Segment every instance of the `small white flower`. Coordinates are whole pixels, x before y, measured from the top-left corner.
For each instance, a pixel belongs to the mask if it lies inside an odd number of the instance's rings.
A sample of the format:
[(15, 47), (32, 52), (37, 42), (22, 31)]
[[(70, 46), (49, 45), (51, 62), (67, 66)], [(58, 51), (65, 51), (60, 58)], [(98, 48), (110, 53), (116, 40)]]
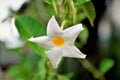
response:
[(57, 68), (58, 65), (62, 57), (62, 56), (67, 57), (80, 58), (84, 58), (87, 56), (84, 54), (72, 44), (74, 44), (74, 42), (79, 34), (83, 29), (82, 24), (78, 24), (69, 28), (65, 29), (66, 30), (61, 30), (61, 29), (58, 24), (54, 16), (49, 20), (47, 27), (47, 36), (45, 36), (34, 38), (33, 37), (28, 40), (36, 43), (46, 48), (48, 48), (51, 50), (47, 51), (46, 52), (46, 53), (54, 68)]

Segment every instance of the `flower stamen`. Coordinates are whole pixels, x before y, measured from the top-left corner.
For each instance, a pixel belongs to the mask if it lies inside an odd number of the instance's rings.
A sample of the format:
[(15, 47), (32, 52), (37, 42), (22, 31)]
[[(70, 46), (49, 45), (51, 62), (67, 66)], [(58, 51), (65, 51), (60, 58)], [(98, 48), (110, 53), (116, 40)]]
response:
[(55, 46), (59, 47), (63, 46), (65, 41), (64, 40), (61, 36), (57, 36), (53, 38), (52, 41)]

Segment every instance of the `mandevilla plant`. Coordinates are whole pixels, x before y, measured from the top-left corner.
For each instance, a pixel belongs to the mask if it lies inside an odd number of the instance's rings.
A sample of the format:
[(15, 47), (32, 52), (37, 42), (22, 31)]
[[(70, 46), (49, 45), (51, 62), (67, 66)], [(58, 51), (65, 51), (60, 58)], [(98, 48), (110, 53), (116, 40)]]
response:
[[(24, 7), (23, 8), (22, 12), (21, 9), (16, 16), (14, 13), (16, 27), (19, 33), (21, 38), (25, 44), (23, 51), (25, 50), (27, 51), (23, 52), (24, 54), (29, 53), (27, 54), (31, 56), (22, 55), (22, 59), (19, 65), (20, 66), (15, 66), (8, 71), (8, 74), (11, 80), (70, 80), (72, 77), (72, 80), (76, 80), (75, 76), (79, 73), (84, 75), (87, 71), (91, 73), (92, 74), (94, 79), (105, 80), (104, 74), (114, 65), (114, 61), (110, 59), (105, 59), (101, 60), (100, 67), (96, 68), (93, 63), (88, 60), (84, 51), (82, 51), (83, 45), (85, 45), (87, 42), (89, 35), (89, 33), (88, 26), (85, 24), (81, 22), (87, 19), (89, 24), (94, 28), (94, 22), (96, 15), (95, 9), (93, 4), (91, 0), (32, 0), (26, 4), (28, 5)], [(84, 80), (88, 78), (83, 78)], [(79, 63), (81, 64), (83, 65), (79, 65)], [(84, 77), (86, 76), (82, 76), (80, 77)], [(60, 24), (61, 26), (58, 25)]]

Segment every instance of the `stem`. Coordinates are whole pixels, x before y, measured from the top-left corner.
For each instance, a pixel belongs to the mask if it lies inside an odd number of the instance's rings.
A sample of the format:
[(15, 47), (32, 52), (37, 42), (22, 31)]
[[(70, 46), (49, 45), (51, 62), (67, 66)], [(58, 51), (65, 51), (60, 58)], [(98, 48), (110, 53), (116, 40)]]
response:
[(49, 80), (49, 76), (50, 76), (49, 72), (51, 68), (51, 64), (47, 63), (49, 62), (48, 59), (46, 59), (45, 64), (46, 71), (44, 71), (44, 70), (37, 73), (36, 74), (33, 78), (32, 80), (37, 80), (38, 78), (41, 74), (45, 74), (45, 78), (42, 80)]
[(73, 0), (68, 0), (68, 5), (69, 3), (70, 9), (71, 9), (73, 14), (72, 13), (73, 21), (73, 25), (76, 21), (76, 17), (77, 9), (75, 8)]
[(52, 4), (55, 11), (56, 16), (58, 13), (57, 6), (55, 2), (55, 0), (52, 0)]
[(95, 68), (95, 66), (90, 63), (87, 59), (82, 59), (84, 60), (79, 60), (83, 66), (85, 68), (90, 72), (93, 74), (94, 78), (101, 80), (105, 80), (104, 74), (103, 74)]
[(63, 30), (67, 21), (65, 20), (63, 20), (61, 26), (62, 31)]
[(48, 80), (49, 78), (50, 65), (48, 62), (48, 58), (45, 63), (46, 71), (46, 72), (44, 80)]
[(47, 72), (46, 71), (45, 79), (43, 80), (48, 80), (49, 73)]

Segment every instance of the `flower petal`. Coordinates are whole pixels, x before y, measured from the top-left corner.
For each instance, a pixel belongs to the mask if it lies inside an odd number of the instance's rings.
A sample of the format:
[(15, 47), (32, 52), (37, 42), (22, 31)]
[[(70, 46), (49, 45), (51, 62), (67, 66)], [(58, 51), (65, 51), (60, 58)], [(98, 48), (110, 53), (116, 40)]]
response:
[(52, 50), (46, 51), (46, 53), (47, 55), (52, 64), (53, 68), (57, 68), (58, 65), (62, 57), (62, 49), (61, 48), (57, 48), (55, 47), (51, 49)]
[(42, 47), (49, 48), (53, 47), (53, 45), (50, 39), (46, 36), (41, 36), (43, 37), (39, 37), (35, 38), (31, 37), (32, 38), (28, 39), (29, 41), (34, 42), (42, 46)]
[(63, 49), (63, 56), (66, 57), (81, 58), (85, 58), (87, 56), (84, 54), (77, 48), (73, 45), (71, 44), (66, 44)]
[(82, 24), (78, 24), (76, 25), (71, 27), (64, 30), (63, 33), (63, 37), (67, 40), (65, 41), (70, 41), (71, 43), (75, 43), (74, 42), (79, 34), (83, 29)]
[(49, 21), (47, 27), (47, 35), (50, 37), (55, 37), (53, 36), (58, 35), (62, 33), (62, 31), (59, 26), (54, 16), (52, 16), (52, 17)]

